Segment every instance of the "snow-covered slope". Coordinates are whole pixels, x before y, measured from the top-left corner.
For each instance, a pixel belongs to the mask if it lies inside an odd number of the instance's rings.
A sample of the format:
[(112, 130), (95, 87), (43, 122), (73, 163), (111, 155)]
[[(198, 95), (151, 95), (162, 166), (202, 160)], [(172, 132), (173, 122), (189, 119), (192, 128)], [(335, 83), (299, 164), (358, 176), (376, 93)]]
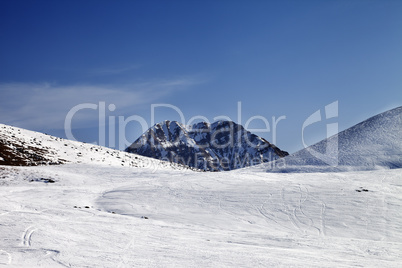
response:
[(275, 146), (264, 139), (252, 134), (240, 125), (230, 121), (219, 121), (212, 124), (202, 122), (189, 127), (181, 124), (175, 121), (165, 121), (155, 125), (146, 132), (129, 147), (125, 151), (154, 158), (182, 164), (204, 170), (214, 171), (231, 170), (271, 161), (287, 155), (287, 152), (282, 151)]
[(255, 172), (245, 169), (222, 173), (181, 171), (169, 169), (159, 169), (152, 173), (150, 169), (86, 164), (68, 164), (49, 166), (21, 167), (0, 166), (0, 266), (11, 267), (231, 267), (402, 267), (402, 187), (400, 170), (383, 170), (360, 172), (301, 174)]
[[(71, 142), (40, 134), (6, 126), (0, 135), (7, 152), (37, 152), (37, 148), (44, 150), (40, 155), (46, 161), (57, 163), (62, 160), (81, 164), (29, 166), (0, 166), (0, 266), (13, 267), (243, 267), (402, 267), (402, 192), (401, 169), (322, 173), (267, 173), (265, 169), (252, 167), (228, 172), (193, 172), (189, 169), (157, 168), (133, 168), (123, 163), (113, 150), (76, 142)], [(369, 120), (368, 126), (375, 129), (379, 122), (385, 127), (390, 120), (400, 120), (393, 110), (381, 117)], [(132, 155), (133, 164), (139, 165), (149, 158)], [(382, 159), (373, 154), (371, 158), (373, 162)], [(31, 156), (20, 161), (31, 161)], [(156, 163), (168, 163), (150, 159)], [(362, 159), (371, 159), (369, 154)], [(363, 127), (358, 133), (364, 134)], [(68, 152), (62, 149), (69, 146)]]
[(68, 163), (88, 163), (112, 165), (118, 166), (145, 167), (156, 168), (169, 166), (173, 168), (186, 168), (176, 164), (172, 164), (150, 158), (115, 150), (100, 146), (62, 139), (57, 137), (6, 125), (0, 123), (0, 165), (25, 166), (44, 165), (48, 165)]
[(260, 168), (276, 172), (319, 172), (334, 171), (365, 170), (402, 168), (402, 106), (394, 109), (384, 112), (368, 119), (340, 133), (286, 157), (259, 167)]

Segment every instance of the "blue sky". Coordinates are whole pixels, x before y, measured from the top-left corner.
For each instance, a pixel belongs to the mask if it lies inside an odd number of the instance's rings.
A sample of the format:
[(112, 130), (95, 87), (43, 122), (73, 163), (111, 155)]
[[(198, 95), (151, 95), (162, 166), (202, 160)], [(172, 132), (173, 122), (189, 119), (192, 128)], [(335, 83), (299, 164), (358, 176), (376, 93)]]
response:
[[(337, 123), (342, 130), (380, 112), (402, 105), (402, 1), (174, 1), (0, 1), (0, 122), (50, 134), (65, 137), (64, 125), (66, 116), (74, 106), (84, 103), (96, 104), (98, 109), (87, 108), (78, 111), (72, 119), (72, 132), (78, 140), (89, 142), (99, 141), (99, 109), (103, 101), (106, 106), (106, 146), (118, 147), (118, 142), (109, 143), (109, 129), (116, 137), (123, 136), (129, 142), (134, 141), (142, 132), (142, 124), (134, 120), (126, 125), (120, 124), (119, 118), (142, 118), (151, 126), (151, 104), (168, 104), (178, 108), (185, 117), (186, 124), (193, 116), (203, 116), (212, 123), (217, 116), (227, 116), (238, 123), (238, 103), (242, 102), (241, 124), (245, 124), (248, 119), (258, 115), (248, 126), (253, 129), (264, 128), (261, 118), (266, 118), (271, 131), (253, 131), (269, 140), (274, 141), (281, 149), (294, 152), (302, 148), (302, 125), (309, 116), (319, 109), (323, 112), (326, 105), (338, 101), (338, 117), (317, 123), (305, 130), (305, 142), (311, 144), (326, 137), (326, 123)], [(154, 110), (154, 121), (180, 120), (178, 113), (171, 108), (159, 107)], [(273, 136), (273, 118), (286, 117), (277, 124), (275, 140)], [(116, 109), (108, 110), (111, 103)]]

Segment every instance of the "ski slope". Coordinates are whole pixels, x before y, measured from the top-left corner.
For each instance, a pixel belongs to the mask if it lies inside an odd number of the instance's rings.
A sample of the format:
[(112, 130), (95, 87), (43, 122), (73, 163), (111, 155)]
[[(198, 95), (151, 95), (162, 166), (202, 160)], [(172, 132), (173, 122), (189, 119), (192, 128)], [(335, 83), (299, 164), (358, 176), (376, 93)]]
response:
[(228, 172), (210, 173), (185, 170), (121, 167), (96, 164), (68, 164), (56, 166), (19, 167), (0, 166), (0, 266), (9, 267), (248, 267), (402, 267), (402, 192), (401, 169), (335, 173), (269, 173), (246, 169)]

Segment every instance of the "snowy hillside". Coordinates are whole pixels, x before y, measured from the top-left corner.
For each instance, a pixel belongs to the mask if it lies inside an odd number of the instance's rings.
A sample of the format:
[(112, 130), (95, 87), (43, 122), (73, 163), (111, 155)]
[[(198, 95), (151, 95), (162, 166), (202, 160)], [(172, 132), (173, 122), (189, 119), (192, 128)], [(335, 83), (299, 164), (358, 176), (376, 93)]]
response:
[[(0, 266), (11, 267), (234, 267), (402, 267), (402, 191), (401, 170), (399, 166), (401, 109), (397, 108), (369, 119), (339, 134), (339, 145), (351, 147), (342, 153), (343, 167), (354, 169), (368, 162), (365, 168), (388, 167), (384, 169), (366, 171), (306, 173), (267, 173), (264, 165), (227, 172), (197, 172), (166, 162), (83, 143), (69, 141), (0, 124), (1, 164), (0, 173)], [(307, 159), (302, 164), (322, 171), (324, 166), (311, 166), (317, 162)], [(295, 166), (296, 172), (305, 167)]]
[(291, 174), (252, 172), (248, 169), (220, 173), (181, 171), (169, 169), (158, 169), (153, 172), (149, 169), (87, 164), (68, 164), (48, 166), (22, 167), (0, 166), (0, 266), (11, 267), (288, 267), (402, 267), (402, 186), (400, 169), (359, 172), (307, 174)]
[(402, 168), (402, 106), (394, 109), (381, 113), (362, 122), (329, 138), (277, 161), (258, 167), (269, 171), (280, 172), (316, 172), (339, 171), (384, 169)]
[(189, 126), (185, 126), (175, 121), (165, 121), (152, 127), (131, 145), (126, 151), (154, 158), (182, 164), (204, 170), (214, 171), (231, 170), (259, 164), (284, 157), (288, 154), (262, 138), (249, 132), (240, 125), (230, 121), (220, 121), (210, 124), (203, 122)]
[(0, 123), (0, 165), (24, 166), (45, 165), (50, 165), (68, 163), (83, 163), (104, 164), (118, 166), (143, 167), (156, 168), (166, 166), (170, 166), (174, 168), (185, 168), (182, 166), (168, 163), (150, 158), (145, 157), (107, 148), (100, 146), (67, 140), (36, 132), (6, 125)]

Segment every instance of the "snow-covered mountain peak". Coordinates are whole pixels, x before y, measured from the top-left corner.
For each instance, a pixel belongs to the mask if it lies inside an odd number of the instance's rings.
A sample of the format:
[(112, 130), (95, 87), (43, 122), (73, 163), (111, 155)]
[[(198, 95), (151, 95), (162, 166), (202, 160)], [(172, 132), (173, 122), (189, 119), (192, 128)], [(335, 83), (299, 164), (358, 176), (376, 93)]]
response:
[[(401, 106), (374, 116), (331, 137), (323, 140), (309, 147), (299, 151), (287, 157), (271, 163), (265, 168), (269, 171), (280, 172), (320, 172), (335, 171), (364, 170), (402, 168), (402, 106)], [(336, 165), (331, 165), (333, 161)]]
[(274, 160), (287, 155), (287, 153), (278, 149), (277, 147), (265, 140), (251, 133), (239, 125), (231, 121), (218, 121), (211, 124), (204, 122), (200, 122), (187, 127), (175, 121), (165, 121), (155, 125), (147, 131), (129, 147), (125, 151), (168, 161), (183, 164), (200, 169), (213, 171), (230, 170), (244, 167)]

